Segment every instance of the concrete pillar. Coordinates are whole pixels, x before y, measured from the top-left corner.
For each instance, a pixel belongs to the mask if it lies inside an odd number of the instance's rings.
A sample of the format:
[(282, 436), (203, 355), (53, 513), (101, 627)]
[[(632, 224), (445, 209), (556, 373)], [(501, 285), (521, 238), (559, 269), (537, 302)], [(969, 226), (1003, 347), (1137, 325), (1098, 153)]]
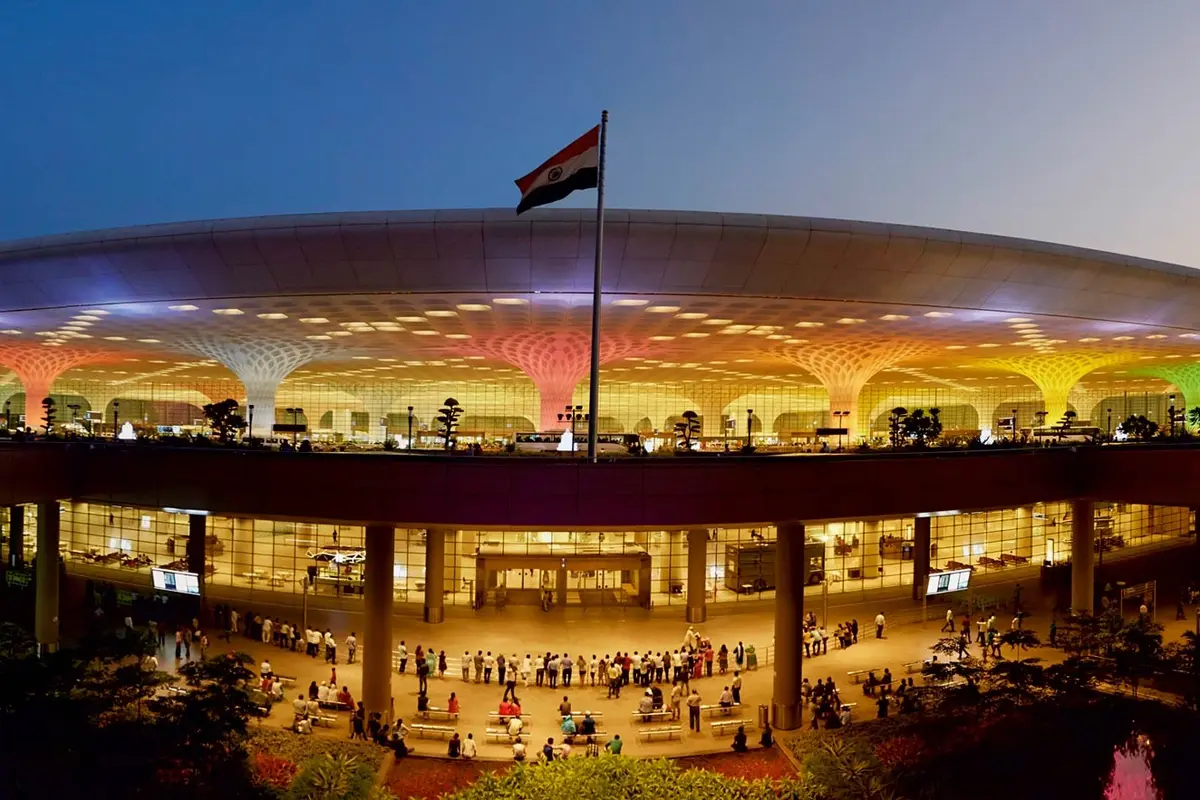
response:
[(35, 610), (35, 632), (39, 653), (56, 652), (59, 645), (59, 565), (60, 511), (57, 500), (38, 504), (37, 515), (36, 591)]
[(190, 514), (188, 537), (186, 547), (186, 553), (188, 564), (188, 571), (196, 573), (199, 577), (201, 620), (205, 619), (204, 613), (206, 609), (206, 552), (207, 516), (199, 514)]
[(563, 565), (558, 567), (556, 574), (556, 604), (560, 607), (565, 607), (567, 603), (567, 568)]
[(424, 621), (431, 624), (441, 624), (444, 620), (445, 537), (445, 530), (431, 528), (426, 531), (426, 556), (424, 608)]
[(24, 506), (12, 506), (8, 508), (9, 518), (9, 566), (16, 569), (25, 567), (24, 556)]
[(920, 600), (923, 596), (930, 571), (930, 560), (931, 528), (932, 518), (928, 516), (917, 516), (914, 521), (913, 577), (912, 596), (913, 600)]
[(1071, 607), (1076, 614), (1093, 613), (1094, 581), (1094, 502), (1090, 499), (1077, 499), (1072, 502), (1072, 560)]
[(801, 703), (802, 668), (800, 635), (802, 631), (804, 591), (806, 575), (804, 549), (804, 526), (799, 523), (779, 523), (777, 527), (776, 597), (774, 639), (774, 679), (772, 701), (773, 726), (781, 730), (792, 730), (800, 728), (803, 722)]
[(368, 525), (365, 532), (366, 557), (364, 567), (364, 617), (362, 671), (363, 701), (366, 713), (379, 712), (386, 714), (391, 711), (391, 676), (394, 539), (394, 528), (387, 525)]
[(880, 546), (880, 538), (883, 534), (881, 523), (877, 520), (863, 521), (861, 542), (862, 550), (862, 579), (867, 580), (877, 580), (883, 577), (882, 566), (882, 558)]
[(708, 543), (708, 531), (704, 529), (687, 530), (687, 542), (688, 548), (686, 594), (687, 602), (686, 620), (690, 623), (702, 623), (706, 621), (706, 559)]
[(1016, 554), (1030, 559), (1033, 553), (1033, 507), (1017, 507), (1016, 512), (1017, 531)]

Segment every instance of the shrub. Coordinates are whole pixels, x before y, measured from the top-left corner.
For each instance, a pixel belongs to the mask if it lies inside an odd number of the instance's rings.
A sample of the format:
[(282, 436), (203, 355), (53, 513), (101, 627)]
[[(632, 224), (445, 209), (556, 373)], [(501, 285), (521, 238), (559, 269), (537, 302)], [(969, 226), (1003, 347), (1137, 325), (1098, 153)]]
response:
[(543, 765), (521, 765), (503, 776), (485, 775), (475, 784), (453, 795), (453, 800), (584, 800), (608, 800), (625, 797), (670, 798), (674, 800), (712, 800), (716, 798), (737, 798), (741, 800), (796, 800), (810, 796), (798, 781), (745, 780), (730, 778), (704, 770), (682, 770), (667, 760), (645, 761), (605, 755), (599, 758), (575, 758)]
[(255, 754), (253, 774), (256, 783), (285, 791), (291, 784), (297, 772), (297, 764), (286, 759), (260, 752)]
[(265, 728), (253, 732), (247, 743), (248, 749), (254, 754), (262, 753), (280, 757), (299, 765), (325, 754), (352, 757), (376, 770), (386, 754), (383, 749), (369, 742), (311, 736), (299, 736), (288, 731)]

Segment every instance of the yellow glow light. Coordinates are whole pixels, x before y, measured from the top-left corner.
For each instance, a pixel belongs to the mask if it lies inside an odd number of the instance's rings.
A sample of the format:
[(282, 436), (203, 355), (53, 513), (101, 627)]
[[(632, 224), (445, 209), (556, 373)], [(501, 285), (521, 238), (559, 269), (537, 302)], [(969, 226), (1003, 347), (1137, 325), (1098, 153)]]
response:
[(684, 312), (676, 314), (676, 318), (679, 319), (696, 320), (708, 318), (708, 313), (698, 312)]
[(942, 318), (954, 316), (952, 312), (935, 311), (931, 311), (924, 314), (925, 317), (932, 318)]
[(814, 328), (821, 327), (825, 324), (820, 322), (805, 321), (795, 323), (795, 327), (802, 328)]
[(479, 312), (490, 311), (491, 309), (490, 305), (475, 303), (466, 303), (455, 306), (458, 310), (470, 312)]
[(507, 297), (502, 297), (500, 298), (493, 298), (492, 302), (497, 305), (523, 305), (528, 304), (528, 300), (523, 298)]
[(271, 313), (261, 313), (256, 316), (260, 319), (271, 320), (287, 319), (288, 315), (283, 313), (273, 312)]
[(679, 312), (680, 306), (660, 305), (649, 306), (644, 310), (648, 313), (662, 314)]
[(616, 306), (631, 307), (638, 307), (648, 305), (649, 301), (644, 299), (625, 298), (612, 301), (612, 305)]
[(425, 316), (430, 317), (453, 317), (457, 316), (457, 312), (452, 310), (430, 310), (425, 312)]
[(212, 313), (219, 315), (233, 316), (242, 315), (245, 313), (241, 310), (236, 308), (221, 308), (219, 309), (213, 309)]
[(910, 317), (906, 315), (896, 314), (887, 314), (880, 317), (879, 319), (885, 321), (900, 321), (909, 319)]

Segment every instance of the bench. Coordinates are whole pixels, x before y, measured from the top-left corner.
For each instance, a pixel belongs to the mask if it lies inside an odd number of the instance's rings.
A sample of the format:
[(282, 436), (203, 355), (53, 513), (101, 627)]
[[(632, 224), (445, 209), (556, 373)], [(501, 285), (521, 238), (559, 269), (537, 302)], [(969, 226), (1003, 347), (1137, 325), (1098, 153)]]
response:
[(429, 707), (422, 711), (418, 711), (416, 715), (423, 719), (428, 720), (433, 719), (451, 721), (457, 721), (459, 716), (457, 712), (451, 712), (446, 709), (440, 708)]
[(296, 684), (297, 678), (293, 676), (287, 676), (276, 673), (273, 674), (274, 679), (278, 680), (284, 687), (291, 687)]
[(309, 719), (314, 726), (321, 725), (328, 727), (332, 727), (338, 721), (336, 717), (322, 715), (317, 716), (310, 716)]
[(713, 736), (722, 736), (727, 734), (731, 735), (736, 732), (737, 728), (742, 726), (751, 727), (749, 721), (739, 718), (725, 721), (711, 722), (710, 727)]
[(702, 704), (700, 707), (700, 712), (702, 716), (706, 714), (710, 716), (730, 716), (736, 710), (740, 709), (740, 704), (736, 703), (730, 706), (722, 706), (718, 704)]
[(908, 675), (917, 672), (921, 672), (926, 662), (923, 660), (914, 661), (908, 662), (902, 665)]
[(668, 739), (667, 740), (681, 736), (681, 726), (662, 726), (664, 727), (646, 728), (638, 730), (638, 736), (648, 741), (658, 738)]
[[(511, 742), (515, 737), (510, 735), (506, 729), (502, 728), (487, 728), (485, 732), (485, 737), (487, 741), (506, 741)], [(523, 728), (519, 736), (528, 732)]]
[(1008, 565), (1003, 561), (991, 558), (986, 556), (983, 556), (978, 559), (978, 564), (981, 566), (988, 566), (996, 568), (1003, 568)]
[(351, 710), (351, 705), (334, 700), (332, 701), (328, 700), (322, 701), (318, 700), (319, 707), (322, 708), (339, 711), (347, 711)]
[(640, 718), (644, 722), (649, 722), (655, 720), (663, 720), (672, 718), (673, 712), (669, 709), (662, 709), (644, 713), (636, 711), (631, 713), (631, 717), (636, 721)]
[[(502, 715), (497, 712), (489, 712), (487, 716), (489, 723), (494, 723), (507, 724), (508, 720), (518, 715)], [(525, 728), (531, 726), (531, 719), (530, 715), (524, 713), (519, 716)]]
[(415, 736), (423, 738), (448, 738), (453, 736), (457, 732), (454, 728), (446, 726), (432, 725), (416, 723), (408, 726), (411, 733)]
[(859, 684), (865, 680), (871, 672), (882, 673), (883, 668), (872, 668), (870, 669), (856, 670), (847, 672), (847, 677), (850, 679), (852, 684)]
[[(570, 715), (577, 722), (581, 720), (586, 716), (584, 712), (572, 711)], [(603, 712), (593, 712), (589, 715), (598, 723), (603, 719)]]
[(1007, 563), (1020, 564), (1024, 564), (1028, 563), (1028, 558), (1020, 555), (1006, 553), (1002, 553), (1000, 557), (1001, 561)]

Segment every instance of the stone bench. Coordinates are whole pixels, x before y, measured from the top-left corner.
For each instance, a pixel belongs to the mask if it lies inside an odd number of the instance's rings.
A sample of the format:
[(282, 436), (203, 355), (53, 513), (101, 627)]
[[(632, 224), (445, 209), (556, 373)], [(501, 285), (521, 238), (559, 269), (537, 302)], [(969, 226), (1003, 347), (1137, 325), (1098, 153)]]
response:
[(434, 719), (434, 720), (457, 721), (459, 716), (458, 712), (451, 712), (447, 709), (431, 707), (427, 707), (424, 711), (417, 711), (417, 715), (423, 719), (428, 720)]
[(531, 716), (527, 714), (515, 715), (502, 715), (497, 712), (489, 712), (487, 718), (489, 723), (496, 723), (505, 724), (515, 716), (521, 720), (524, 727), (529, 727), (531, 724)]
[(740, 704), (736, 703), (730, 706), (722, 706), (718, 704), (702, 704), (700, 707), (701, 716), (707, 715), (711, 717), (714, 716), (730, 716), (736, 711), (740, 709)]
[(319, 707), (321, 708), (339, 711), (347, 711), (352, 710), (352, 707), (348, 704), (334, 700), (332, 701), (328, 700), (322, 701), (318, 700)]
[(736, 732), (737, 728), (743, 726), (748, 728), (752, 727), (749, 721), (739, 718), (725, 721), (711, 722), (710, 727), (713, 736), (722, 736), (727, 734), (731, 735)]
[(664, 727), (647, 728), (639, 729), (638, 734), (639, 738), (643, 738), (647, 741), (651, 741), (656, 738), (670, 739), (674, 738), (681, 737), (683, 729), (679, 726), (662, 726)]
[(858, 684), (864, 681), (871, 672), (882, 673), (884, 668), (871, 668), (868, 669), (849, 671), (846, 674), (853, 684)]
[(642, 722), (647, 722), (659, 720), (664, 720), (672, 718), (673, 712), (669, 709), (661, 709), (648, 712), (633, 711), (630, 717), (636, 721), (640, 718)]
[(415, 723), (408, 726), (411, 733), (415, 736), (423, 738), (449, 738), (453, 736), (456, 731), (453, 727)]
[(926, 662), (923, 660), (914, 661), (908, 662), (902, 665), (908, 675), (917, 672), (921, 672)]

